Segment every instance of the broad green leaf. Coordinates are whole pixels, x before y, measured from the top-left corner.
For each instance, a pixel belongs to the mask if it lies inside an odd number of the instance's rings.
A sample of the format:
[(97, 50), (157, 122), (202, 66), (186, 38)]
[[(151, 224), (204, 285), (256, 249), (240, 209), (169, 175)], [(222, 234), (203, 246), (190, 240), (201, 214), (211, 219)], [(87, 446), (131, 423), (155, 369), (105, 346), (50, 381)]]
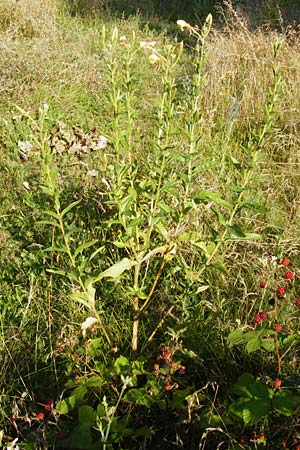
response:
[(95, 338), (90, 341), (88, 347), (88, 354), (93, 357), (100, 356), (102, 353), (103, 339), (101, 338)]
[(264, 384), (259, 381), (255, 380), (255, 382), (248, 387), (249, 390), (253, 397), (262, 398), (268, 399), (272, 398), (273, 394), (273, 391), (270, 389)]
[(75, 388), (72, 394), (72, 396), (74, 396), (76, 400), (83, 400), (88, 391), (85, 386), (77, 386), (79, 387)]
[[(206, 247), (207, 251), (208, 254), (210, 255), (214, 252), (216, 245), (214, 242), (209, 242), (211, 243), (208, 243)], [(227, 270), (226, 273), (228, 273)]]
[(144, 388), (136, 388), (128, 390), (125, 396), (124, 397), (124, 401), (135, 404), (140, 405), (147, 406), (145, 407), (150, 408), (156, 401), (154, 396), (150, 396), (147, 391), (147, 387), (142, 387)]
[(103, 379), (102, 377), (98, 375), (93, 375), (95, 376), (92, 376), (86, 380), (85, 385), (88, 388), (98, 388), (103, 385), (104, 380)]
[(234, 394), (235, 394), (240, 397), (247, 397), (251, 398), (253, 397), (249, 389), (249, 386), (241, 385), (237, 384), (233, 386), (233, 390)]
[[(60, 400), (62, 401), (57, 402), (55, 409), (55, 411), (59, 414), (68, 414), (69, 410), (69, 408), (67, 402), (64, 400)], [(75, 405), (75, 402), (74, 403)]]
[(274, 336), (276, 334), (275, 330), (271, 329), (263, 328), (257, 332), (256, 330), (256, 334), (257, 333), (259, 337), (265, 337)]
[(251, 374), (246, 372), (239, 377), (237, 385), (244, 386), (248, 387), (255, 382), (255, 377)]
[(199, 425), (203, 428), (221, 428), (221, 430), (224, 426), (224, 422), (220, 416), (212, 413), (211, 411), (210, 411), (203, 414), (201, 414)]
[(244, 343), (245, 341), (244, 334), (242, 330), (233, 330), (229, 335), (227, 339), (228, 339), (229, 344), (230, 348), (234, 346), (240, 345)]
[(146, 299), (148, 295), (140, 288), (136, 287), (129, 287), (127, 291), (128, 295), (130, 295), (132, 297), (137, 297), (141, 299)]
[(114, 364), (114, 368), (117, 375), (127, 375), (129, 371), (130, 367), (130, 363), (128, 359), (124, 356), (120, 355), (122, 356), (118, 357)]
[(271, 408), (271, 403), (268, 399), (254, 398), (240, 398), (231, 405), (229, 409), (229, 413), (235, 415), (243, 420), (245, 425), (248, 426), (256, 424), (257, 422), (268, 414)]
[(300, 341), (300, 335), (298, 334), (293, 334), (291, 335), (287, 335), (283, 337), (283, 341), (282, 341), (284, 346), (286, 346), (290, 345), (295, 341)]
[(273, 352), (275, 349), (275, 345), (274, 340), (270, 338), (271, 339), (262, 339), (261, 344), (262, 342), (261, 348), (268, 352)]
[(144, 368), (144, 365), (147, 360), (145, 357), (139, 357), (138, 359), (132, 362), (132, 371), (133, 375), (138, 375), (143, 374), (146, 372)]
[(261, 347), (261, 343), (262, 345), (261, 339), (254, 337), (247, 342), (246, 349), (248, 352), (249, 353), (259, 350)]
[(55, 410), (60, 414), (67, 414), (74, 409), (76, 402), (76, 396), (72, 395), (63, 400), (59, 401), (56, 405)]
[(259, 332), (255, 330), (256, 331), (252, 330), (254, 331), (249, 331), (245, 333), (244, 334), (245, 341), (247, 342), (253, 339), (254, 338), (255, 338), (260, 336), (260, 332)]
[(293, 395), (290, 391), (286, 390), (281, 390), (273, 397), (272, 401), (272, 405), (275, 410), (280, 414), (287, 416), (290, 416), (294, 414), (298, 414), (299, 412), (300, 411), (296, 411), (297, 406), (300, 407), (300, 398)]
[(227, 220), (225, 216), (219, 211), (213, 208), (212, 209), (213, 212), (217, 218), (218, 221), (221, 225), (226, 226), (227, 224)]
[(64, 447), (69, 448), (73, 450), (90, 450), (92, 447), (92, 436), (91, 432), (87, 430), (83, 430), (78, 427), (78, 429), (74, 430), (71, 434), (65, 442), (64, 440)]
[(89, 430), (91, 427), (96, 425), (96, 421), (97, 415), (96, 411), (90, 406), (88, 405), (84, 405), (78, 408), (78, 419), (80, 423), (80, 428), (83, 430)]
[(116, 280), (121, 276), (124, 271), (128, 270), (133, 267), (136, 263), (136, 261), (133, 261), (127, 258), (123, 259), (95, 277), (93, 280), (94, 283), (106, 277), (107, 278), (111, 278), (115, 280)]
[(186, 398), (189, 394), (192, 388), (188, 387), (182, 390), (175, 390), (172, 394), (172, 396), (170, 400), (169, 401), (169, 405), (171, 409), (180, 408), (184, 409), (186, 401)]
[(250, 386), (255, 382), (255, 378), (251, 374), (247, 373), (245, 373), (239, 377), (238, 382), (234, 385), (233, 390), (234, 393), (239, 396), (252, 398), (252, 395), (249, 389)]
[(177, 187), (178, 183), (174, 181), (169, 181), (171, 182), (168, 182), (161, 187), (161, 192), (165, 192), (164, 191), (173, 193), (174, 192), (178, 193)]
[(106, 411), (104, 405), (101, 403), (99, 403), (97, 407), (97, 418), (101, 418), (106, 417)]

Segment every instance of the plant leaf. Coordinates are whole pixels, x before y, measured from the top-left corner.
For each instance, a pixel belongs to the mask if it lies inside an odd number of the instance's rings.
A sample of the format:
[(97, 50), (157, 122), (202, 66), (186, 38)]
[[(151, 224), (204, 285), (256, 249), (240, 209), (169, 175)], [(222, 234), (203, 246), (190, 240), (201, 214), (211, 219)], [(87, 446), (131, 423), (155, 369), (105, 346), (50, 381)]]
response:
[(75, 201), (70, 204), (65, 208), (62, 210), (60, 214), (60, 215), (62, 219), (64, 215), (65, 215), (72, 209), (82, 201), (80, 200), (76, 200), (78, 201)]
[(245, 341), (244, 334), (242, 330), (235, 330), (231, 332), (228, 337), (229, 345), (230, 348), (234, 346), (240, 345), (244, 343)]
[(271, 403), (268, 399), (262, 398), (240, 398), (231, 405), (229, 409), (229, 413), (235, 415), (243, 420), (245, 425), (248, 426), (256, 424), (257, 422), (268, 414), (271, 408)]
[(74, 253), (74, 257), (76, 258), (80, 252), (81, 253), (84, 250), (92, 246), (99, 241), (96, 239), (93, 240), (88, 242), (83, 243), (77, 247), (77, 248)]
[(273, 397), (272, 402), (273, 407), (278, 413), (283, 415), (286, 416), (290, 416), (294, 414), (298, 414), (300, 412), (295, 409), (300, 406), (300, 398), (293, 395), (290, 391), (286, 390), (281, 390)]
[(124, 271), (128, 270), (136, 264), (136, 261), (133, 261), (127, 258), (123, 259), (95, 277), (93, 280), (94, 283), (106, 277), (107, 278), (111, 278), (115, 280), (116, 280), (121, 276)]
[(204, 200), (210, 200), (215, 202), (216, 203), (229, 209), (232, 209), (232, 205), (227, 201), (222, 198), (219, 193), (210, 191), (201, 190), (197, 190), (194, 194), (194, 200), (196, 204), (201, 202)]

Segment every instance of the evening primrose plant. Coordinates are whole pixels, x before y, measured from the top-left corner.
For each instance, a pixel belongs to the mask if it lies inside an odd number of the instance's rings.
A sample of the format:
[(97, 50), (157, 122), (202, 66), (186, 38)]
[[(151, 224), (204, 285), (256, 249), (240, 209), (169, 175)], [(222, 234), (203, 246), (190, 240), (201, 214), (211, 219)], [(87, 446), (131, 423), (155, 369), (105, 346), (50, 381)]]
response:
[[(106, 189), (101, 200), (107, 218), (97, 225), (97, 239), (88, 240), (76, 246), (76, 225), (68, 220), (68, 216), (73, 215), (80, 202), (76, 201), (61, 208), (59, 186), (48, 175), (49, 193), (53, 198), (55, 209), (46, 213), (53, 219), (52, 225), (57, 233), (61, 233), (61, 244), (50, 247), (49, 251), (65, 253), (69, 260), (69, 277), (74, 287), (70, 298), (85, 306), (95, 319), (104, 338), (109, 345), (117, 339), (108, 330), (104, 323), (105, 299), (100, 307), (96, 292), (105, 288), (103, 283), (116, 282), (118, 295), (123, 296), (128, 309), (127, 326), (131, 326), (131, 350), (136, 353), (139, 347), (139, 333), (142, 322), (143, 336), (143, 346), (148, 345), (179, 306), (183, 296), (189, 297), (209, 289), (209, 281), (205, 280), (204, 274), (207, 269), (226, 271), (221, 262), (224, 249), (231, 241), (258, 239), (259, 235), (245, 231), (239, 222), (242, 210), (247, 208), (247, 194), (268, 135), (272, 130), (272, 118), (280, 82), (277, 66), (274, 64), (274, 85), (270, 90), (265, 108), (265, 122), (248, 144), (248, 156), (243, 163), (230, 156), (231, 169), (236, 171), (236, 188), (229, 198), (201, 183), (201, 176), (206, 168), (201, 151), (205, 126), (205, 122), (201, 110), (201, 98), (206, 85), (205, 65), (206, 61), (206, 44), (212, 24), (212, 18), (209, 14), (201, 30), (179, 19), (178, 26), (188, 32), (195, 45), (192, 50), (192, 90), (188, 98), (181, 96), (178, 87), (178, 74), (182, 67), (183, 43), (169, 44), (162, 49), (153, 41), (137, 41), (135, 33), (129, 38), (120, 35), (117, 27), (110, 34), (103, 28), (101, 38), (105, 63), (104, 72), (109, 88), (108, 99), (111, 110), (111, 131), (106, 137), (110, 151), (106, 153), (105, 172), (103, 182)], [(160, 80), (156, 109), (147, 138), (140, 135), (137, 121), (140, 111), (135, 93), (140, 83), (136, 65), (136, 57), (141, 51), (145, 56), (144, 64), (150, 64)], [(189, 280), (189, 286), (184, 288), (177, 299), (169, 299), (164, 290), (164, 279), (170, 279), (172, 273)], [(102, 251), (104, 243), (109, 241), (111, 248), (102, 262), (105, 270), (96, 271), (92, 264)], [(141, 144), (145, 147), (145, 158), (139, 159), (134, 149)], [(157, 294), (166, 298), (161, 306), (157, 304)], [(274, 46), (275, 61), (280, 47), (277, 42)], [(83, 255), (91, 248), (95, 248), (87, 258)], [(64, 270), (53, 268), (54, 272), (64, 275)], [(122, 277), (122, 285), (118, 284)]]

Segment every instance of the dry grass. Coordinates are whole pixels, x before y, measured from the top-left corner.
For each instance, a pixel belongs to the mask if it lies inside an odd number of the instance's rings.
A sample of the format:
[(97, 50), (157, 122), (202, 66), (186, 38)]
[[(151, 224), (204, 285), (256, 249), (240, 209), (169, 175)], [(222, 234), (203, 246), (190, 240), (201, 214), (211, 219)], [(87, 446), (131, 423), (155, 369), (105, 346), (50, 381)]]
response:
[(48, 35), (56, 31), (56, 20), (58, 12), (62, 5), (62, 2), (55, 0), (48, 1), (46, 0), (1, 0), (0, 5), (0, 29), (10, 35), (17, 36), (32, 37), (37, 36)]

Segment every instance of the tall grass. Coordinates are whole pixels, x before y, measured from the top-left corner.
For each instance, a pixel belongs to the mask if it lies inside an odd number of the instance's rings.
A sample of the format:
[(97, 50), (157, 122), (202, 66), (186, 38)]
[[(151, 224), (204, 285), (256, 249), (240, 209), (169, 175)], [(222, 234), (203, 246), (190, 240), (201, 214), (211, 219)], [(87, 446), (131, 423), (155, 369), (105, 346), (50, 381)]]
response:
[[(296, 447), (297, 416), (286, 398), (286, 424), (278, 431), (281, 413), (266, 414), (246, 425), (247, 443), (244, 447), (239, 442), (245, 427), (230, 407), (239, 389), (232, 386), (245, 371), (258, 378), (266, 377), (268, 387), (279, 374), (288, 390), (298, 395), (298, 341), (290, 341), (299, 333), (297, 308), (293, 303), (298, 293), (299, 250), (298, 123), (299, 43), (293, 30), (251, 32), (241, 14), (232, 8), (224, 29), (213, 26), (209, 15), (201, 28), (181, 21), (174, 37), (148, 30), (139, 15), (126, 20), (72, 16), (61, 2), (50, 2), (47, 8), (40, 2), (1, 3), (1, 119), (0, 132), (1, 172), (0, 242), (1, 254), (1, 379), (2, 443), (7, 449), (12, 438), (20, 448), (35, 448), (44, 445), (60, 448), (216, 448), (224, 441), (227, 448), (273, 448), (283, 439)], [(288, 329), (282, 349), (276, 340), (275, 351), (248, 353), (227, 338), (231, 331), (260, 331), (253, 317), (266, 309), (269, 330), (279, 321)], [(288, 254), (295, 279), (282, 281), (287, 289), (286, 302), (269, 303), (284, 275), (281, 259)], [(268, 284), (265, 290), (259, 284), (266, 279)]]

